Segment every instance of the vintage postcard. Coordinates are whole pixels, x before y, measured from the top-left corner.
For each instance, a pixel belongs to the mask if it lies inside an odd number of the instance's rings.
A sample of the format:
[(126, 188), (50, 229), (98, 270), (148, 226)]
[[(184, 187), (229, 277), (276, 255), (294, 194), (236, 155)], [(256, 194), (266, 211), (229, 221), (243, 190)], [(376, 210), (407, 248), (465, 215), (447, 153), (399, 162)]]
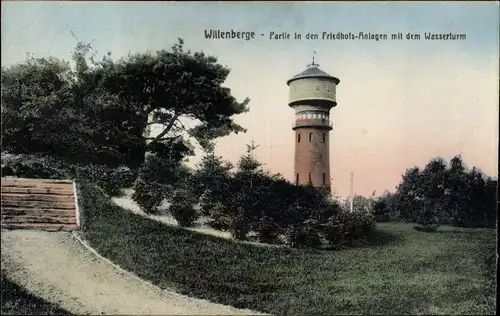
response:
[(442, 2), (282, 1), (198, 1), (2, 1), (1, 158), (1, 314), (204, 315), (496, 314), (498, 144), (499, 136), (499, 1)]

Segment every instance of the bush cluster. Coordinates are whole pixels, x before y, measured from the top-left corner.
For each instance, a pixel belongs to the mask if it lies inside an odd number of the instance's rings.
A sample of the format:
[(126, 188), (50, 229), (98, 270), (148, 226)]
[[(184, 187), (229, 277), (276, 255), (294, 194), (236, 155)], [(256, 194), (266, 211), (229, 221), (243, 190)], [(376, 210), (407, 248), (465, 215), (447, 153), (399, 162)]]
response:
[(146, 213), (154, 213), (162, 202), (167, 199), (170, 203), (169, 211), (181, 226), (191, 226), (202, 215), (213, 228), (230, 232), (235, 239), (244, 240), (253, 235), (261, 242), (270, 243), (285, 243), (293, 247), (305, 246), (316, 247), (326, 242), (334, 244), (346, 239), (365, 238), (374, 226), (374, 219), (368, 214), (357, 212), (352, 214), (342, 211), (340, 204), (324, 192), (313, 187), (293, 184), (281, 176), (263, 170), (260, 163), (250, 154), (244, 155), (238, 162), (236, 170), (232, 170), (233, 166), (210, 152), (196, 170), (191, 170), (179, 162), (150, 155), (139, 172), (139, 177), (135, 184), (134, 199)]
[(167, 199), (170, 203), (169, 210), (171, 214), (181, 226), (188, 227), (193, 225), (200, 215), (195, 207), (199, 200), (192, 186), (192, 171), (179, 160), (179, 157), (160, 157), (157, 155), (148, 155), (144, 163), (139, 170), (138, 177), (134, 184), (134, 191), (132, 198), (145, 213), (152, 214), (157, 212), (160, 205)]
[(100, 187), (110, 196), (115, 196), (120, 194), (123, 188), (131, 187), (134, 183), (135, 175), (133, 171), (126, 167), (111, 168), (106, 166), (89, 164), (85, 165), (77, 165), (64, 162), (50, 157), (34, 155), (13, 155), (2, 152), (2, 176), (10, 176), (24, 178), (63, 179), (72, 179), (85, 180), (91, 182)]
[(440, 158), (433, 159), (422, 169), (416, 167), (408, 169), (403, 176), (401, 182), (394, 193), (387, 192), (374, 201), (373, 208), (377, 221), (414, 222), (418, 224), (415, 228), (421, 231), (435, 231), (439, 225), (448, 225), (473, 228), (477, 227), (492, 228), (496, 226), (497, 191), (498, 181), (487, 176), (479, 170), (475, 168), (468, 169), (460, 156), (456, 156), (447, 162)]

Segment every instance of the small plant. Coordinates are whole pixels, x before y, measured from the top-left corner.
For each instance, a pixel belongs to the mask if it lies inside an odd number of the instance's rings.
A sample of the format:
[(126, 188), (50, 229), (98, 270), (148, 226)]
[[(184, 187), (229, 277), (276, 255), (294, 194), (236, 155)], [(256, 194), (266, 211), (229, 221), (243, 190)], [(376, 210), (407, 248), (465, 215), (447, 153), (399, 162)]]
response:
[(134, 185), (134, 192), (132, 198), (141, 208), (145, 213), (152, 214), (156, 213), (159, 207), (163, 201), (168, 191), (168, 189), (165, 185), (154, 182), (146, 182), (141, 180), (137, 180)]
[(219, 230), (226, 231), (230, 229), (232, 221), (230, 216), (227, 212), (227, 208), (222, 202), (217, 202), (213, 204), (207, 204), (203, 207), (207, 208), (205, 212), (209, 215), (210, 220), (208, 224), (213, 228)]
[(250, 231), (250, 223), (248, 219), (247, 219), (245, 215), (245, 211), (242, 207), (238, 207), (238, 209), (237, 213), (233, 218), (231, 222), (231, 224), (230, 231), (233, 237), (238, 240), (246, 240), (247, 236)]
[(280, 229), (279, 225), (274, 222), (272, 218), (266, 216), (262, 216), (262, 217), (257, 224), (256, 230), (258, 233), (259, 241), (265, 243), (275, 243), (278, 239), (280, 231)]
[(172, 199), (172, 203), (169, 208), (172, 215), (182, 227), (191, 227), (200, 216), (198, 212), (194, 207), (196, 200), (189, 190), (185, 189), (178, 189), (174, 194)]
[(436, 206), (431, 204), (430, 201), (424, 201), (424, 202), (420, 211), (419, 217), (417, 219), (417, 225), (413, 228), (416, 230), (426, 232), (435, 232), (439, 226), (438, 221), (436, 214)]
[(59, 166), (56, 162), (49, 159), (47, 157), (31, 155), (14, 155), (6, 153), (2, 153), (2, 177), (6, 176), (10, 176), (24, 178), (60, 179), (65, 179), (69, 177), (68, 173)]
[(285, 234), (286, 239), (289, 246), (294, 248), (303, 247), (317, 247), (321, 245), (321, 238), (319, 230), (314, 227), (308, 223), (300, 224), (293, 225), (287, 228)]
[(372, 234), (375, 229), (375, 222), (374, 218), (371, 214), (361, 211), (354, 211), (352, 212), (344, 210), (340, 210), (339, 212), (332, 216), (327, 224), (323, 227), (326, 238), (332, 246), (344, 242), (368, 238)]
[(181, 227), (191, 227), (199, 217), (199, 215), (197, 211), (192, 204), (185, 203), (181, 203), (177, 202), (178, 203), (172, 203), (170, 207), (170, 211), (172, 215), (177, 221)]

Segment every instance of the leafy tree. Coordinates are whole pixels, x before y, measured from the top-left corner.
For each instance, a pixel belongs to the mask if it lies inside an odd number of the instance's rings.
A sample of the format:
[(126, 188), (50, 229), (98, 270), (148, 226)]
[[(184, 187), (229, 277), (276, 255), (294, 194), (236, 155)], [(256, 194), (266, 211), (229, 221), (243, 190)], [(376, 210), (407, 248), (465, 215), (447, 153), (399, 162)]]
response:
[(401, 219), (406, 221), (411, 222), (415, 221), (417, 216), (416, 211), (422, 207), (422, 202), (423, 196), (420, 187), (421, 176), (421, 172), (418, 167), (414, 167), (406, 170), (405, 174), (402, 177), (401, 183), (397, 186), (397, 190), (395, 196), (397, 206), (401, 214)]
[(497, 222), (497, 199), (498, 185), (498, 181), (488, 178), (484, 189), (484, 207), (485, 217), (484, 215), (485, 220), (484, 227), (492, 228), (496, 228)]
[[(467, 171), (461, 157), (458, 155), (451, 159), (448, 168), (442, 158), (433, 158), (421, 172), (418, 168), (408, 169), (391, 200), (394, 219), (419, 222), (424, 226), (436, 226), (436, 224), (448, 224), (463, 227), (495, 227), (496, 217), (496, 190), (497, 182), (486, 176), (475, 167)], [(380, 220), (380, 213), (388, 209), (387, 196), (383, 199), (379, 199), (374, 205), (376, 214)]]
[(440, 212), (445, 206), (444, 194), (445, 192), (445, 177), (446, 165), (442, 158), (435, 158), (428, 163), (422, 172), (420, 179), (420, 189), (422, 196), (423, 205), (419, 210), (419, 215), (417, 219), (417, 223), (425, 227), (429, 227), (438, 224)]
[(461, 157), (458, 155), (451, 159), (449, 168), (446, 173), (445, 209), (443, 213), (446, 217), (445, 222), (449, 224), (461, 226), (465, 224), (466, 219), (463, 215), (466, 208), (466, 199), (463, 194), (468, 187), (467, 178), (467, 174)]
[(390, 221), (399, 220), (400, 216), (398, 212), (396, 204), (395, 195), (387, 191), (380, 196), (374, 199), (373, 206), (372, 204), (373, 214), (377, 221), (385, 222)]
[[(72, 159), (84, 163), (91, 162), (116, 166), (125, 163), (135, 168), (143, 162), (145, 152), (150, 151), (163, 155), (168, 152), (176, 151), (185, 155), (193, 152), (187, 141), (190, 137), (206, 147), (211, 139), (246, 130), (233, 121), (233, 116), (247, 111), (248, 98), (241, 103), (237, 102), (228, 88), (222, 86), (229, 73), (229, 69), (217, 63), (217, 58), (198, 52), (184, 51), (183, 42), (179, 38), (179, 43), (173, 46), (171, 51), (161, 50), (154, 54), (147, 53), (133, 54), (114, 62), (108, 54), (100, 61), (95, 61), (91, 45), (79, 42), (73, 56), (76, 66), (73, 72), (67, 63), (54, 58), (30, 59), (25, 63), (2, 70), (2, 143), (7, 150), (13, 153), (42, 153)], [(146, 135), (149, 126), (155, 124), (163, 126), (163, 130), (156, 136)]]
[(231, 94), (230, 89), (222, 86), (231, 70), (217, 63), (217, 58), (208, 56), (201, 52), (184, 51), (183, 42), (180, 38), (179, 42), (172, 47), (171, 51), (159, 50), (156, 54), (146, 53), (132, 54), (115, 62), (108, 58), (99, 63), (94, 71), (94, 76), (99, 79), (97, 88), (104, 92), (115, 105), (124, 107), (131, 112), (135, 112), (142, 124), (142, 135), (150, 125), (162, 125), (162, 130), (158, 135), (146, 137), (148, 141), (147, 151), (159, 151), (163, 147), (168, 147), (172, 141), (185, 137), (191, 137), (198, 141), (203, 147), (209, 146), (211, 140), (233, 133), (243, 132), (246, 130), (233, 121), (233, 116), (247, 112), (248, 98), (239, 104)]
[(177, 155), (171, 155), (162, 157), (157, 155), (146, 155), (146, 160), (139, 170), (138, 178), (134, 185), (134, 192), (132, 197), (145, 212), (150, 213), (155, 213), (163, 201), (168, 198), (172, 197), (180, 190), (187, 190), (192, 180), (192, 172), (189, 167), (182, 163)]
[(83, 134), (80, 124), (85, 119), (81, 112), (74, 108), (74, 97), (72, 89), (74, 79), (69, 64), (63, 62), (54, 58), (46, 58), (36, 59), (30, 56), (25, 63), (2, 69), (1, 87), (2, 105), (2, 141), (3, 151), (19, 154), (38, 153), (45, 153), (71, 156), (77, 154), (88, 156), (87, 152), (94, 146), (79, 137)]
[(467, 186), (463, 193), (464, 197), (462, 214), (465, 219), (465, 225), (461, 225), (459, 226), (477, 227), (486, 225), (487, 220), (485, 206), (486, 206), (485, 195), (486, 180), (480, 172), (475, 168), (474, 168), (466, 175), (467, 181)]

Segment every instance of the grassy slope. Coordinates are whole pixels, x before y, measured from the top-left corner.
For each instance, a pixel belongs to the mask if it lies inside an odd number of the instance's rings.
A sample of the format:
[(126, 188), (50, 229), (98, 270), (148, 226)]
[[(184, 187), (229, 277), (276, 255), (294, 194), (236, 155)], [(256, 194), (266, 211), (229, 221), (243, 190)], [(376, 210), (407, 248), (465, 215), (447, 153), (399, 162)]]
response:
[(71, 315), (71, 313), (62, 309), (55, 304), (48, 302), (29, 293), (22, 287), (10, 281), (2, 271), (1, 278), (1, 296), (2, 300), (1, 305), (1, 314), (4, 315)]
[(167, 226), (124, 211), (101, 200), (93, 198), (91, 202), (84, 202), (85, 236), (99, 252), (125, 268), (162, 287), (174, 288), (179, 292), (221, 303), (281, 315), (342, 314), (495, 314), (495, 277), (485, 277), (486, 269), (485, 260), (495, 249), (495, 232), (491, 230), (457, 230), (449, 229), (434, 233), (423, 233), (414, 231), (411, 224), (379, 224), (378, 229), (385, 237), (368, 246), (332, 251), (275, 248), (251, 246)]

